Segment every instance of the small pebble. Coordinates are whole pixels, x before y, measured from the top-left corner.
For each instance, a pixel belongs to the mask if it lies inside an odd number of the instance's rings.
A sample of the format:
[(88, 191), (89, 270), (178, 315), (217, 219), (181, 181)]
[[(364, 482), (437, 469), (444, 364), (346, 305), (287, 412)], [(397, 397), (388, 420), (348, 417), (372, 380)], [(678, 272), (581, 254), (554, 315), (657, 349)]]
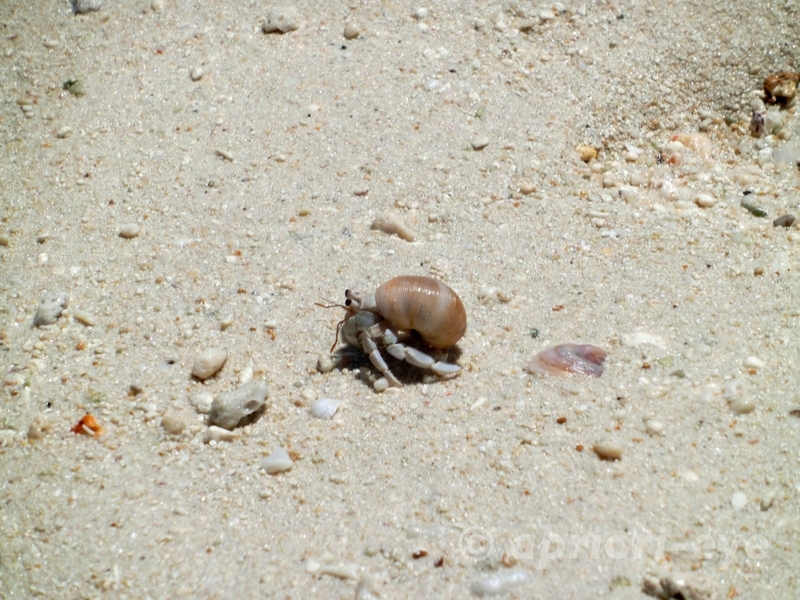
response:
[(286, 33), (297, 30), (299, 27), (293, 7), (275, 7), (270, 10), (267, 17), (262, 24), (262, 29), (264, 33)]
[(158, 12), (163, 10), (164, 8), (164, 0), (152, 0), (152, 1), (150, 6), (153, 11)]
[(91, 12), (99, 11), (103, 7), (103, 2), (100, 0), (73, 0), (72, 5), (74, 14), (85, 14)]
[(56, 131), (57, 138), (62, 139), (69, 137), (73, 134), (73, 129), (68, 126), (64, 126)]
[(373, 382), (373, 387), (375, 391), (381, 393), (386, 391), (389, 387), (389, 383), (387, 379), (383, 377), (379, 377), (381, 378), (376, 379), (374, 383)]
[(785, 228), (791, 227), (795, 220), (795, 216), (791, 214), (787, 214), (777, 218), (773, 222), (773, 227), (787, 227)]
[(774, 502), (776, 494), (773, 490), (768, 490), (760, 500), (760, 510), (765, 511), (769, 510), (772, 506)]
[(141, 232), (139, 225), (131, 223), (122, 225), (119, 231), (119, 236), (125, 239), (131, 239), (135, 238), (139, 236)]
[(749, 356), (744, 360), (743, 364), (746, 368), (759, 369), (764, 367), (766, 363), (761, 359), (755, 356)]
[(354, 39), (360, 36), (361, 30), (358, 24), (353, 22), (349, 22), (344, 26), (343, 36), (348, 40)]
[(44, 297), (41, 301), (37, 309), (34, 319), (34, 326), (39, 327), (47, 325), (51, 325), (55, 323), (61, 315), (63, 311), (68, 305), (68, 295), (64, 293)]
[(200, 392), (191, 396), (190, 402), (197, 412), (201, 414), (206, 414), (210, 413), (214, 398), (213, 394), (209, 392)]
[(293, 462), (288, 453), (283, 448), (278, 447), (268, 456), (262, 460), (261, 467), (269, 474), (275, 474), (287, 471), (292, 468)]
[(218, 394), (212, 404), (209, 416), (209, 423), (231, 430), (235, 428), (246, 419), (262, 407), (268, 395), (268, 387), (265, 381), (256, 379), (249, 382), (232, 391)]
[(162, 417), (161, 426), (167, 433), (174, 435), (180, 435), (184, 430), (186, 425), (182, 418), (178, 414), (169, 412)]
[(230, 431), (226, 429), (212, 425), (205, 430), (203, 438), (204, 443), (224, 441), (230, 442), (240, 438), (240, 433), (235, 431)]
[(28, 438), (32, 440), (40, 440), (50, 433), (54, 428), (53, 424), (44, 414), (36, 415), (29, 426), (28, 434)]
[(190, 72), (190, 76), (193, 81), (198, 81), (204, 76), (204, 71), (202, 67), (198, 66), (192, 68)]
[(648, 419), (645, 423), (646, 430), (649, 435), (654, 436), (662, 434), (664, 430), (664, 424), (658, 420), (652, 419)]
[(732, 495), (731, 500), (731, 504), (734, 510), (740, 510), (744, 508), (748, 503), (748, 499), (745, 493), (741, 492), (737, 492)]
[(200, 380), (204, 380), (216, 374), (223, 366), (227, 359), (227, 350), (223, 349), (207, 349), (195, 358), (192, 369), (192, 374)]
[(530, 574), (526, 571), (521, 569), (515, 569), (507, 571), (501, 572), (473, 583), (471, 587), (471, 592), (477, 596), (494, 596), (504, 594), (517, 587), (531, 582), (532, 578)]
[(597, 150), (593, 147), (588, 145), (581, 145), (575, 148), (579, 155), (581, 161), (587, 163), (594, 159), (596, 159), (598, 154)]
[(317, 364), (317, 369), (319, 373), (329, 373), (333, 370), (334, 364), (332, 359), (329, 355), (325, 355), (319, 354)]
[(427, 8), (422, 7), (418, 7), (413, 11), (412, 15), (414, 19), (418, 20), (422, 20), (428, 17), (429, 12)]
[(10, 239), (8, 235), (6, 234), (0, 234), (0, 246), (4, 247), (8, 247), (10, 243)]
[(471, 145), (474, 151), (479, 151), (483, 149), (489, 145), (490, 141), (488, 136), (482, 135), (478, 135), (471, 141)]
[(704, 193), (699, 193), (694, 199), (695, 204), (702, 208), (709, 208), (713, 207), (716, 203), (716, 199), (712, 196)]
[(729, 406), (732, 411), (737, 414), (748, 414), (754, 411), (756, 406), (754, 401), (751, 399), (737, 396), (729, 402)]
[(610, 440), (603, 440), (594, 444), (592, 448), (599, 458), (603, 460), (620, 460), (623, 453), (623, 447), (617, 442)]

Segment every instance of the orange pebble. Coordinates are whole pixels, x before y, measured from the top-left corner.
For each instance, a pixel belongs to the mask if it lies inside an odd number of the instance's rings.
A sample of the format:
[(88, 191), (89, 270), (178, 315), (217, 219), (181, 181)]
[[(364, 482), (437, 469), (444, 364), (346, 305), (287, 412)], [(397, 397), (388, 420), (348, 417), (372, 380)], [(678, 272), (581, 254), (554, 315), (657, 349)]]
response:
[(79, 421), (71, 430), (74, 433), (95, 436), (99, 436), (104, 432), (103, 428), (98, 425), (95, 419), (92, 415), (87, 413), (84, 417), (82, 417)]

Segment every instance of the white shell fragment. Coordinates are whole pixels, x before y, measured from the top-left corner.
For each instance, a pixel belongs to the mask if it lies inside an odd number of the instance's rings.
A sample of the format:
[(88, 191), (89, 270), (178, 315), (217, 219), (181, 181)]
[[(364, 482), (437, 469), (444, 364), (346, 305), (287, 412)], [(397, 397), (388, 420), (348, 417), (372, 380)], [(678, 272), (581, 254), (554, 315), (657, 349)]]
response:
[(411, 242), (415, 241), (416, 237), (414, 233), (400, 220), (396, 218), (382, 214), (375, 217), (369, 229), (381, 231), (390, 235), (394, 234), (406, 241)]
[(623, 346), (630, 347), (636, 347), (642, 345), (652, 345), (662, 349), (666, 348), (666, 343), (662, 337), (642, 331), (638, 331), (633, 333), (623, 335), (621, 339)]
[(293, 462), (288, 453), (283, 448), (278, 447), (268, 456), (262, 460), (261, 467), (269, 474), (275, 474), (286, 471), (292, 468)]
[(607, 440), (601, 440), (594, 444), (592, 448), (599, 458), (603, 460), (621, 460), (623, 453), (623, 447), (616, 441), (605, 439)]
[(37, 327), (54, 324), (68, 305), (68, 295), (65, 293), (46, 295), (41, 301), (37, 309), (34, 319), (34, 325)]
[(119, 232), (119, 236), (125, 239), (131, 239), (135, 238), (139, 236), (141, 232), (140, 226), (134, 223), (128, 223), (121, 226)]
[(231, 431), (226, 429), (214, 426), (210, 426), (205, 431), (203, 437), (204, 443), (209, 443), (212, 441), (216, 442), (223, 441), (232, 442), (240, 437), (240, 433)]
[(270, 10), (262, 26), (263, 33), (285, 33), (297, 30), (299, 28), (294, 9), (290, 7), (275, 7)]
[(223, 366), (227, 359), (227, 350), (223, 349), (209, 349), (204, 351), (195, 358), (192, 369), (192, 375), (201, 380), (204, 380), (216, 374)]
[(759, 369), (765, 367), (765, 362), (761, 359), (755, 356), (749, 356), (744, 360), (743, 364), (746, 368), (753, 369)]
[(472, 593), (478, 596), (494, 596), (504, 594), (516, 587), (529, 583), (532, 579), (531, 575), (526, 571), (521, 569), (514, 569), (509, 571), (499, 573), (478, 581), (472, 584), (471, 589)]
[(231, 430), (237, 427), (243, 419), (247, 418), (262, 407), (268, 394), (268, 385), (262, 380), (253, 380), (232, 391), (218, 394), (215, 398), (211, 406), (209, 418), (209, 423)]
[(603, 364), (606, 357), (605, 351), (598, 347), (592, 345), (570, 344), (562, 344), (544, 350), (535, 355), (527, 366), (527, 370), (533, 374), (558, 375), (564, 375), (568, 373), (576, 373), (592, 377), (600, 377), (604, 370)]
[(332, 418), (342, 403), (336, 399), (324, 398), (312, 403), (309, 410), (314, 417), (327, 420)]

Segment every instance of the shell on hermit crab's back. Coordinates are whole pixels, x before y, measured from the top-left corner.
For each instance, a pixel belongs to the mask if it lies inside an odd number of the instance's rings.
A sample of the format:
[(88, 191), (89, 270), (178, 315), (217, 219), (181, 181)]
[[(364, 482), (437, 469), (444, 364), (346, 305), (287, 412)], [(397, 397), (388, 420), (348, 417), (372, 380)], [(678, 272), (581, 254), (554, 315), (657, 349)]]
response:
[(446, 349), (452, 346), (462, 338), (466, 331), (467, 325), (466, 311), (462, 302), (456, 293), (448, 286), (433, 278), (421, 276), (399, 276), (379, 286), (375, 292), (375, 301), (379, 314), (395, 328), (405, 331), (415, 330), (427, 344), (436, 349)]
[(592, 377), (600, 377), (604, 370), (603, 364), (606, 357), (606, 352), (600, 348), (589, 344), (563, 344), (545, 349), (534, 356), (527, 366), (527, 370), (533, 374), (544, 374), (564, 376), (568, 373), (576, 373)]

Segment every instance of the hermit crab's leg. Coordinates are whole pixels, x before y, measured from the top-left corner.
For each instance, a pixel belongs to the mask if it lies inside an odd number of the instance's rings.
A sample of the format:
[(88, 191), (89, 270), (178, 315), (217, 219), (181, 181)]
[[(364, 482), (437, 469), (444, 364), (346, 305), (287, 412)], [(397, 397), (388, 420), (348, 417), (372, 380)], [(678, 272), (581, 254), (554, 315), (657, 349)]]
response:
[(402, 387), (401, 383), (391, 372), (380, 353), (374, 341), (365, 332), (360, 335), (363, 350), (369, 357), (372, 364), (384, 375), (391, 385), (398, 387)]
[(382, 336), (382, 341), (386, 347), (386, 351), (392, 356), (400, 360), (403, 360), (412, 365), (419, 368), (428, 369), (439, 375), (446, 375), (458, 373), (462, 368), (457, 365), (436, 360), (428, 354), (409, 346), (399, 343), (396, 335), (391, 330), (386, 329)]

